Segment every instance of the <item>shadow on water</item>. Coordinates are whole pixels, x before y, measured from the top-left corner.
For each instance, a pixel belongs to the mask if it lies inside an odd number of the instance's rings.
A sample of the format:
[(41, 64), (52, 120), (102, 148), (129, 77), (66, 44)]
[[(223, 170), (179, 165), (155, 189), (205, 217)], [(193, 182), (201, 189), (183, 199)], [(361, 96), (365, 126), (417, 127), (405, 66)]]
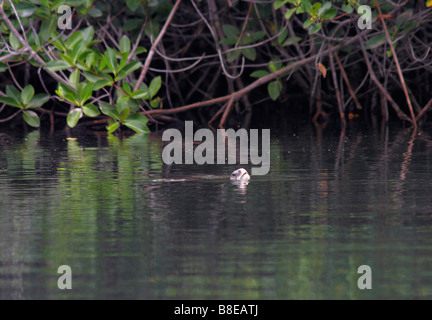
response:
[[(319, 299), (432, 298), (432, 200), (430, 194), (432, 183), (432, 140), (427, 130), (414, 133), (409, 129), (364, 130), (304, 127), (300, 128), (286, 127), (271, 133), (271, 170), (267, 176), (253, 176), (248, 185), (233, 185), (228, 176), (239, 165), (164, 165), (161, 155), (164, 146), (158, 133), (147, 136), (134, 136), (120, 141), (114, 136), (79, 134), (71, 138), (60, 132), (51, 137), (35, 131), (23, 137), (0, 133), (0, 299), (123, 298), (160, 299)], [(69, 264), (73, 273), (73, 290), (59, 290), (57, 267)], [(373, 278), (372, 289), (359, 290), (357, 283), (360, 275), (357, 271), (360, 265), (370, 265)], [(160, 177), (176, 180), (172, 182), (157, 181)], [(222, 177), (213, 179), (202, 179), (206, 176)]]

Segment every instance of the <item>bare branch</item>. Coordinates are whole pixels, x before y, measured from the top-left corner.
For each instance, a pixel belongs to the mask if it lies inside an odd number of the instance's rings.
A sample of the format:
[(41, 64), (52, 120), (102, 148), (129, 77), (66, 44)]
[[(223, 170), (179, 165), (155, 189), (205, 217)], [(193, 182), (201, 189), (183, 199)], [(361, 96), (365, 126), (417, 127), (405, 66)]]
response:
[(168, 17), (167, 20), (164, 25), (158, 36), (152, 46), (149, 52), (144, 65), (135, 86), (134, 91), (138, 90), (145, 77), (155, 52), (155, 49), (159, 43), (162, 39), (170, 23), (173, 18), (178, 7), (181, 2), (181, 0), (177, 0)]

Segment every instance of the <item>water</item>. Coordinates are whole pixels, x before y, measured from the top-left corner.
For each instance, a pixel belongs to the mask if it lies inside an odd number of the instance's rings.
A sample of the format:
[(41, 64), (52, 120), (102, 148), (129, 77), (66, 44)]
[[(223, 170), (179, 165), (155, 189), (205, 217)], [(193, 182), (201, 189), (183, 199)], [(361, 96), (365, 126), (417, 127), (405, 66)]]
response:
[[(309, 126), (299, 129), (287, 128), (271, 132), (271, 172), (265, 177), (253, 177), (246, 189), (232, 184), (227, 177), (239, 165), (176, 165), (169, 167), (163, 164), (161, 156), (163, 147), (160, 134), (131, 137), (122, 141), (102, 134), (75, 133), (69, 137), (61, 131), (52, 136), (34, 131), (24, 136), (1, 133), (0, 138), (0, 299), (361, 299), (377, 299), (432, 298), (432, 140), (427, 130), (415, 135), (410, 129), (378, 130), (356, 130), (318, 129)], [(72, 270), (72, 290), (60, 290), (57, 286), (60, 265), (69, 265)], [(359, 290), (358, 283), (360, 265), (369, 265), (372, 271), (372, 289)], [(173, 183), (152, 181), (161, 178), (187, 178)], [(221, 179), (209, 180), (196, 178), (205, 174), (220, 175)]]

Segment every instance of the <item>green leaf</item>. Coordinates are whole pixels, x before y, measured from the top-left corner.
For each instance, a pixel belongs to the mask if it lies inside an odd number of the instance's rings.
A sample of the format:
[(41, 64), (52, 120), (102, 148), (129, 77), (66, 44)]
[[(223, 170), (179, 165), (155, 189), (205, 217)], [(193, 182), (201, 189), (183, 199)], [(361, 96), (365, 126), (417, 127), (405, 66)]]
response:
[(27, 104), (31, 101), (33, 97), (35, 92), (33, 86), (31, 85), (27, 85), (23, 90), (21, 93), (21, 99), (23, 103), (23, 104)]
[(32, 48), (36, 50), (37, 49), (42, 46), (42, 44), (38, 34), (35, 32), (29, 32), (31, 33), (27, 35), (28, 39), (28, 44), (32, 46)]
[(302, 0), (301, 3), (300, 7), (297, 9), (296, 14), (298, 14), (306, 12), (310, 14), (312, 13), (312, 5), (309, 0)]
[(297, 9), (298, 8), (292, 8), (286, 11), (288, 12), (285, 13), (285, 17), (288, 21), (290, 19), (293, 14)]
[(350, 4), (343, 4), (342, 6), (342, 10), (346, 13), (350, 14), (353, 10), (353, 6)]
[(81, 4), (83, 5), (86, 9), (88, 9), (93, 5), (94, 1), (95, 0), (81, 0), (81, 1), (85, 2)]
[(82, 32), (80, 29), (79, 31), (75, 31), (68, 39), (67, 42), (67, 46), (69, 49), (73, 49), (77, 43), (78, 45), (82, 40)]
[(288, 0), (283, 0), (281, 1), (275, 1), (273, 5), (276, 10), (278, 9), (288, 2)]
[(63, 99), (64, 99), (75, 105), (79, 105), (79, 102), (75, 91), (69, 87), (62, 83), (59, 83), (58, 88), (55, 92)]
[(122, 27), (122, 31), (125, 32), (137, 29), (145, 23), (145, 19), (131, 18), (125, 21)]
[(58, 60), (60, 61), (49, 61), (44, 67), (44, 69), (47, 69), (54, 72), (67, 69), (68, 68), (72, 67), (72, 64), (70, 64), (67, 62), (63, 60)]
[[(51, 9), (57, 10), (59, 6), (65, 3), (65, 0), (51, 0)], [(79, 1), (83, 1), (81, 0), (79, 0)], [(78, 1), (76, 0), (74, 0), (76, 1)]]
[(101, 114), (98, 108), (93, 104), (89, 103), (90, 104), (85, 104), (82, 108), (84, 114), (90, 117), (95, 117)]
[(304, 20), (303, 27), (306, 29), (310, 26), (315, 23), (315, 20), (308, 18), (305, 22)]
[(283, 42), (286, 38), (288, 34), (288, 29), (285, 27), (282, 32), (278, 37), (277, 40), (278, 38), (278, 43), (279, 45), (283, 43)]
[(124, 78), (133, 72), (141, 67), (141, 65), (140, 61), (133, 61), (129, 63), (122, 69), (121, 69), (117, 76), (115, 80), (116, 81), (120, 80)]
[(69, 79), (69, 81), (74, 88), (76, 89), (78, 86), (80, 78), (80, 73), (78, 69), (76, 69), (70, 74)]
[(27, 60), (29, 64), (37, 68), (38, 68), (42, 67), (39, 62), (38, 62), (33, 58), (29, 58), (31, 59)]
[(150, 101), (150, 106), (155, 109), (155, 108), (159, 107), (160, 103), (160, 98), (158, 98), (160, 97), (156, 98)]
[(155, 20), (152, 20), (148, 21), (146, 26), (145, 29), (145, 33), (147, 37), (151, 38), (156, 39), (159, 34), (159, 25), (157, 21)]
[(38, 115), (33, 111), (28, 110), (23, 112), (23, 118), (27, 124), (33, 127), (39, 127), (40, 125), (40, 121)]
[(50, 7), (50, 0), (40, 0), (40, 3), (44, 6), (48, 8)]
[(128, 82), (124, 81), (122, 83), (122, 87), (125, 93), (129, 95), (130, 96), (132, 95), (132, 91), (131, 87)]
[(322, 26), (322, 22), (317, 23), (313, 24), (309, 30), (308, 31), (309, 34), (313, 34), (321, 30)]
[(36, 6), (30, 3), (23, 1), (21, 1), (15, 4), (15, 8), (18, 13), (19, 16), (23, 18), (25, 18), (31, 16), (36, 10), (37, 9)]
[(225, 45), (223, 44), (230, 45), (235, 45), (237, 43), (237, 39), (235, 38), (224, 38), (220, 40), (219, 43), (220, 44)]
[(91, 82), (95, 82), (99, 80), (103, 79), (103, 76), (98, 75), (92, 72), (87, 71), (83, 71), (83, 73), (86, 79)]
[(22, 46), (22, 45), (18, 39), (19, 38), (16, 38), (13, 32), (10, 32), (9, 38), (9, 42), (14, 50), (19, 50)]
[(7, 64), (5, 64), (0, 62), (0, 73), (6, 71), (8, 68)]
[(52, 43), (56, 48), (64, 52), (67, 50), (66, 45), (63, 40), (64, 39), (59, 38), (52, 42)]
[(103, 14), (103, 13), (100, 9), (92, 7), (88, 12), (88, 16), (89, 15), (92, 17), (97, 18), (102, 16)]
[[(318, 17), (322, 17), (320, 16), (326, 11), (331, 8), (331, 4), (330, 2), (326, 2), (323, 4), (317, 5), (318, 8), (319, 6), (318, 12), (317, 10)], [(315, 3), (314, 6), (312, 7), (315, 7)]]
[(224, 24), (222, 27), (223, 29), (224, 35), (225, 33), (226, 38), (233, 38), (237, 39), (240, 33), (240, 32), (237, 27), (228, 24)]
[(88, 54), (86, 54), (85, 58), (85, 62), (86, 66), (90, 69), (93, 65), (96, 59), (96, 55), (95, 52), (88, 52)]
[(0, 103), (3, 103), (10, 106), (14, 107), (21, 108), (21, 104), (14, 99), (10, 97), (0, 97)]
[(120, 117), (120, 122), (123, 122), (129, 117), (130, 113), (130, 109), (129, 107), (125, 107), (120, 113), (119, 115)]
[(288, 46), (299, 42), (303, 39), (301, 37), (293, 36), (289, 38), (282, 44), (282, 47)]
[(75, 127), (79, 120), (83, 115), (82, 109), (80, 108), (73, 108), (75, 109), (71, 109), (67, 117), (67, 123), (70, 128), (71, 128)]
[(140, 109), (140, 105), (137, 101), (133, 100), (130, 100), (128, 103), (129, 108), (130, 106), (131, 112), (131, 113), (135, 113), (139, 111)]
[(87, 71), (91, 68), (88, 67), (80, 61), (77, 61), (75, 64), (76, 67), (81, 71)]
[(395, 25), (398, 30), (402, 27), (409, 23), (410, 19), (411, 20), (413, 12), (412, 9), (409, 9), (403, 12), (397, 17)]
[(105, 56), (102, 56), (101, 60), (100, 58), (98, 69), (100, 70), (102, 70), (107, 71), (105, 70), (107, 67), (107, 62)]
[(83, 53), (88, 50), (84, 45), (80, 45), (78, 44), (76, 45), (75, 45), (72, 51), (71, 56), (73, 63), (75, 64), (76, 62)]
[(252, 42), (258, 41), (259, 40), (265, 36), (267, 34), (263, 31), (257, 31), (259, 32), (255, 32), (251, 34), (251, 38)]
[(375, 35), (368, 39), (365, 46), (366, 49), (373, 49), (378, 47), (382, 45), (386, 42), (386, 36), (383, 32), (383, 34)]
[(11, 98), (12, 98), (17, 101), (20, 105), (22, 104), (21, 95), (20, 93), (15, 87), (11, 85), (7, 85), (6, 88), (6, 95)]
[(134, 11), (140, 6), (141, 2), (141, 0), (126, 0), (126, 4), (127, 6), (130, 10)]
[(153, 78), (149, 85), (149, 96), (151, 100), (155, 95), (156, 95), (159, 90), (161, 86), (161, 78), (162, 77), (158, 76), (154, 78)]
[(130, 50), (130, 42), (129, 38), (125, 35), (123, 35), (121, 39), (119, 44), (120, 48), (120, 51), (123, 53), (129, 52)]
[(227, 56), (227, 60), (228, 62), (232, 62), (237, 59), (240, 55), (241, 54), (241, 50), (236, 50), (228, 52)]
[(127, 95), (123, 95), (121, 92), (118, 96), (118, 98), (116, 102), (117, 106), (118, 109), (120, 103), (121, 104), (128, 102), (130, 99), (131, 98)]
[(39, 35), (43, 42), (47, 42), (53, 35), (56, 30), (57, 24), (57, 15), (56, 17), (55, 15), (51, 17), (42, 21), (40, 28), (40, 30)]
[(131, 114), (127, 120), (134, 120), (139, 121), (144, 124), (147, 124), (148, 122), (148, 117), (141, 113), (133, 113), (135, 114)]
[(79, 85), (78, 94), (81, 104), (85, 104), (85, 103), (92, 95), (93, 89), (95, 84), (93, 82), (87, 83), (89, 82), (83, 82)]
[(122, 119), (121, 114), (125, 109), (129, 109), (130, 112), (130, 109), (128, 103), (116, 103), (116, 109), (120, 116), (120, 118), (123, 120), (127, 118), (127, 117), (123, 119)]
[(119, 120), (120, 120), (120, 116), (115, 106), (105, 102), (99, 102), (99, 107), (102, 113), (109, 116), (114, 119)]
[(48, 94), (42, 93), (38, 93), (40, 94), (36, 94), (31, 101), (27, 104), (27, 108), (36, 108), (40, 107), (48, 101), (49, 101), (50, 97)]
[(60, 57), (66, 62), (70, 64), (70, 65), (74, 65), (74, 61), (73, 60), (69, 54), (70, 53), (64, 54), (61, 52), (59, 52)]
[(409, 32), (413, 29), (417, 27), (420, 22), (421, 21), (415, 20), (410, 22), (409, 22), (401, 32), (400, 30), (400, 34), (405, 34)]
[(247, 33), (243, 35), (240, 41), (241, 46), (242, 45), (246, 45), (254, 42), (252, 35), (253, 34)]
[(147, 49), (144, 47), (140, 46), (139, 45), (135, 51), (135, 53), (136, 55), (147, 52)]
[(282, 84), (280, 81), (276, 80), (277, 81), (273, 81), (268, 84), (268, 92), (270, 96), (273, 101), (276, 101), (279, 96), (281, 91), (282, 91)]
[(265, 76), (269, 74), (269, 72), (265, 70), (257, 70), (253, 72), (250, 75), (251, 77), (256, 78), (260, 78)]
[(318, 15), (320, 10), (323, 5), (323, 4), (319, 2), (316, 2), (311, 6), (310, 11), (306, 11), (310, 14), (313, 15)]
[(94, 83), (94, 88), (92, 89), (96, 91), (104, 87), (109, 86), (110, 86), (114, 83), (113, 80), (110, 80), (102, 79), (100, 80), (99, 80)]
[(279, 58), (275, 58), (271, 60), (269, 64), (269, 69), (272, 71), (270, 72), (275, 72), (282, 68), (282, 64)]
[(335, 8), (331, 8), (327, 10), (320, 16), (322, 18), (320, 19), (331, 20), (337, 16), (338, 10)]
[(115, 74), (117, 73), (118, 65), (116, 57), (115, 52), (113, 49), (108, 47), (104, 55), (104, 59), (109, 69)]
[(66, 85), (62, 83), (59, 83), (58, 86), (58, 90), (56, 90), (60, 97), (64, 97), (67, 93), (74, 95), (75, 94), (75, 90)]
[(149, 97), (149, 95), (148, 90), (140, 89), (135, 91), (131, 94), (132, 98), (137, 99), (148, 99)]
[(64, 99), (77, 106), (81, 105), (80, 104), (78, 99), (76, 95), (76, 93), (67, 93), (64, 95)]
[(244, 48), (246, 49), (242, 49), (241, 52), (248, 60), (253, 61), (256, 59), (256, 50), (253, 48)]
[(90, 26), (82, 30), (82, 38), (86, 44), (93, 40), (94, 36), (94, 30), (93, 26)]
[(148, 121), (147, 117), (140, 113), (136, 113), (131, 115), (130, 115), (128, 119), (125, 120), (124, 125), (128, 127), (136, 132), (141, 133), (149, 133), (150, 129), (146, 126)]
[(108, 134), (110, 134), (118, 129), (118, 128), (120, 124), (121, 123), (115, 122), (110, 124), (106, 127)]
[(127, 62), (128, 57), (128, 53), (126, 52), (122, 53), (120, 53), (121, 59), (120, 63), (118, 65), (117, 69), (117, 73), (119, 73), (125, 66)]

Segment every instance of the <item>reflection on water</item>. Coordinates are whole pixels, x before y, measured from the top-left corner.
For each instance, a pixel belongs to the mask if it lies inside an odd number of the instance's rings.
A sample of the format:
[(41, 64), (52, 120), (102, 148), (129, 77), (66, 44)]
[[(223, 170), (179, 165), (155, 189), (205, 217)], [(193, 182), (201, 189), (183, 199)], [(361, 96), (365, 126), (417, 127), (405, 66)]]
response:
[[(134, 136), (122, 141), (102, 135), (77, 135), (72, 140), (60, 132), (52, 137), (32, 132), (23, 137), (0, 134), (0, 299), (122, 298), (145, 299), (235, 299), (333, 299), (432, 298), (432, 198), (432, 140), (426, 131), (414, 133), (408, 129), (377, 131), (336, 130), (308, 127), (300, 129), (288, 128), (271, 134), (271, 170), (268, 176), (253, 176), (248, 184), (233, 184), (228, 178), (235, 165), (163, 165), (161, 157), (163, 146), (160, 135)], [(73, 273), (73, 290), (62, 291), (57, 288), (57, 267), (69, 264)], [(372, 267), (373, 290), (358, 290), (358, 269), (362, 264)]]

